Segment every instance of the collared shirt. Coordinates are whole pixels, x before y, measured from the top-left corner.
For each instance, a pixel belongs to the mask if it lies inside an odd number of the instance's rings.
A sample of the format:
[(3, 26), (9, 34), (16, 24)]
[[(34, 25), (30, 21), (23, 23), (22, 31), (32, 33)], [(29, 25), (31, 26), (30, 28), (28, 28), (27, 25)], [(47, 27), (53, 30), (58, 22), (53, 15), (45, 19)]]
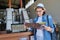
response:
[[(39, 40), (43, 40), (43, 29), (37, 29), (37, 34), (36, 32), (37, 40), (41, 39)], [(35, 22), (38, 23), (42, 22), (42, 16), (38, 17), (38, 20)], [(38, 37), (39, 37), (39, 38), (38, 39)]]

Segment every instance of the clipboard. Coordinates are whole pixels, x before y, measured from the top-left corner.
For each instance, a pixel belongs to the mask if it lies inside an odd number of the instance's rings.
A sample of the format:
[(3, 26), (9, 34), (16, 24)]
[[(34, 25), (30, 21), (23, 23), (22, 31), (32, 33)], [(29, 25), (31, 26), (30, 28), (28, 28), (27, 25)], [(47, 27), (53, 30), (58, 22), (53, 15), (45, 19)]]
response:
[(41, 23), (25, 23), (26, 28), (27, 27), (30, 27), (39, 29), (41, 26), (41, 25), (45, 25), (47, 23), (43, 22), (39, 22)]

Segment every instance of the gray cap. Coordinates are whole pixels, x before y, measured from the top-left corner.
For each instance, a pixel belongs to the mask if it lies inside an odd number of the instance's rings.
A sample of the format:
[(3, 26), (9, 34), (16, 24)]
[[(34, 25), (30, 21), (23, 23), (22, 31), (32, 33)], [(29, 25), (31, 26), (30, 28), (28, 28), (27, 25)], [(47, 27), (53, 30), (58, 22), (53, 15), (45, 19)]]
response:
[(40, 3), (36, 5), (38, 6), (36, 7), (40, 7), (44, 8), (44, 5), (41, 3)]

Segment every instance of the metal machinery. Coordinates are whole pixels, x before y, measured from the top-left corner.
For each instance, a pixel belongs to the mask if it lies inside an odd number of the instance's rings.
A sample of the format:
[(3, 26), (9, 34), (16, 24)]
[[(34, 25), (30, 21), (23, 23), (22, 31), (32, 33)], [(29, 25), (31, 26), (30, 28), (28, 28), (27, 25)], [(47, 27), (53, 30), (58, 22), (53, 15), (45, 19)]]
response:
[(0, 31), (4, 31), (6, 27), (5, 18), (4, 20), (5, 15), (3, 11), (0, 11)]
[[(4, 14), (5, 14), (4, 19), (6, 20), (4, 20), (6, 28), (6, 30), (7, 32), (12, 31), (13, 32), (17, 32), (25, 30), (27, 29), (24, 29), (24, 26), (23, 26), (24, 22), (29, 22), (29, 17), (26, 10), (24, 10), (26, 9), (22, 7), (24, 6), (22, 1), (24, 0), (18, 0), (20, 1), (19, 6), (20, 4), (20, 8), (18, 9), (16, 9), (12, 8), (12, 0), (8, 0), (8, 8), (5, 9)], [(33, 0), (29, 0), (31, 1)], [(23, 28), (23, 30), (21, 29)], [(29, 4), (28, 3), (28, 5), (29, 5)], [(25, 4), (25, 6), (26, 6), (26, 5)]]
[[(18, 9), (20, 10), (16, 9), (15, 10), (12, 8), (7, 8), (6, 11), (7, 14), (6, 19), (6, 30), (9, 30), (13, 32), (17, 32), (26, 30), (27, 29), (24, 29), (23, 23), (25, 22), (29, 22), (29, 17), (26, 10), (23, 8)], [(22, 29), (23, 29), (24, 30), (22, 30)]]

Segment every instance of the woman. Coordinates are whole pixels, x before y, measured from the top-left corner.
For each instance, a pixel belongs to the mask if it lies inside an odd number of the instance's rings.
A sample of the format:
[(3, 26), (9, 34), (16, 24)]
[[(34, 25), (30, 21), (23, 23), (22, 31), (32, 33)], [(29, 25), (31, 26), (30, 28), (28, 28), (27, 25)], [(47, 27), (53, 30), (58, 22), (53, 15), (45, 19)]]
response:
[[(35, 23), (46, 22), (46, 24), (41, 26), (41, 28), (39, 29), (33, 29), (32, 27), (32, 29), (34, 33), (34, 40), (51, 40), (51, 35), (49, 34), (54, 32), (54, 30), (52, 18), (49, 14), (48, 17), (45, 13), (45, 9), (43, 4), (41, 3), (39, 3), (35, 9), (37, 16), (33, 21)], [(49, 20), (49, 24), (48, 22)], [(43, 27), (44, 25), (44, 29)], [(48, 19), (47, 20), (47, 18), (48, 18)]]

